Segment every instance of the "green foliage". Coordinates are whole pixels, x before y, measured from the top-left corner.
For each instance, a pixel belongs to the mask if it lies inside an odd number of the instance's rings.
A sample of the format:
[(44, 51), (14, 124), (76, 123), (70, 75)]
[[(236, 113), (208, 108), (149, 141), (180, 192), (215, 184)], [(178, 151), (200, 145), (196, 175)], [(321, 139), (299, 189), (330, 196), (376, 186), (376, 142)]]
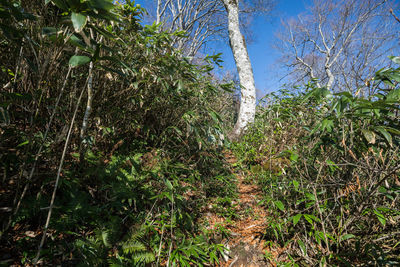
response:
[(399, 264), (398, 232), (396, 226), (399, 222), (400, 167), (398, 158), (400, 147), (399, 102), (398, 91), (400, 70), (391, 68), (378, 71), (369, 85), (377, 93), (363, 97), (346, 93), (332, 93), (324, 88), (316, 88), (312, 82), (297, 93), (283, 92), (266, 96), (264, 105), (260, 106), (254, 125), (240, 143), (234, 145), (235, 152), (250, 169), (264, 191), (263, 203), (270, 211), (265, 237), (273, 244), (287, 248), (298, 264), (315, 265), (319, 264), (340, 265), (355, 263), (384, 265), (391, 264)]
[[(225, 164), (221, 151), (225, 129), (231, 122), (222, 115), (229, 109), (224, 102), (231, 94), (231, 84), (223, 84), (213, 78), (212, 72), (214, 65), (220, 62), (219, 55), (208, 57), (199, 65), (193, 64), (171, 46), (171, 36), (183, 34), (179, 32), (170, 34), (160, 31), (158, 24), (141, 26), (142, 8), (131, 1), (122, 4), (109, 0), (49, 0), (45, 1), (0, 1), (1, 22), (0, 27), (0, 74), (3, 90), (0, 94), (0, 141), (1, 203), (11, 211), (0, 215), (2, 223), (0, 249), (10, 256), (14, 264), (31, 264), (37, 250), (50, 201), (57, 169), (76, 109), (77, 114), (71, 130), (71, 140), (68, 145), (46, 241), (40, 256), (42, 265), (101, 266), (109, 264), (116, 266), (141, 266), (164, 263), (204, 265), (216, 263), (225, 248), (212, 239), (212, 233), (205, 234), (198, 222), (202, 208), (211, 199), (232, 197), (236, 190), (233, 176)], [(83, 124), (88, 126), (82, 135)]]
[[(1, 223), (0, 250), (7, 256), (2, 263), (31, 265), (42, 235), (57, 171), (66, 141), (70, 134), (45, 244), (40, 254), (40, 263), (44, 265), (91, 266), (145, 266), (154, 265), (193, 266), (217, 265), (225, 250), (216, 236), (229, 237), (229, 231), (220, 225), (215, 232), (205, 231), (199, 223), (202, 210), (211, 203), (214, 212), (228, 220), (233, 220), (240, 216), (233, 201), (236, 193), (234, 176), (227, 167), (221, 151), (226, 142), (223, 137), (232, 122), (234, 108), (226, 103), (232, 97), (234, 85), (216, 80), (211, 70), (220, 64), (220, 55), (207, 56), (198, 66), (185, 58), (170, 45), (174, 36), (184, 36), (184, 32), (164, 33), (157, 24), (143, 26), (141, 20), (143, 9), (130, 1), (120, 3), (109, 0), (84, 0), (8, 1), (0, 0), (0, 87), (0, 153)], [(399, 128), (400, 69), (387, 68), (378, 71), (373, 79), (367, 81), (373, 94), (362, 97), (358, 94), (334, 93), (310, 83), (294, 92), (284, 90), (267, 96), (259, 106), (255, 123), (239, 143), (231, 144), (241, 163), (249, 168), (255, 177), (247, 177), (248, 181), (257, 180), (264, 193), (263, 205), (268, 208), (268, 227), (264, 233), (269, 242), (288, 248), (290, 260), (286, 265), (341, 265), (353, 263), (382, 265), (399, 263), (398, 225), (400, 216), (399, 156), (400, 134)], [(395, 64), (399, 64), (399, 57), (390, 57)]]
[(189, 239), (182, 238), (176, 248), (172, 252), (169, 261), (172, 266), (190, 266), (194, 264), (198, 266), (203, 266), (207, 264), (219, 264), (219, 259), (225, 250), (224, 246), (221, 244), (209, 244), (207, 236), (203, 235), (198, 235), (197, 237), (193, 237)]

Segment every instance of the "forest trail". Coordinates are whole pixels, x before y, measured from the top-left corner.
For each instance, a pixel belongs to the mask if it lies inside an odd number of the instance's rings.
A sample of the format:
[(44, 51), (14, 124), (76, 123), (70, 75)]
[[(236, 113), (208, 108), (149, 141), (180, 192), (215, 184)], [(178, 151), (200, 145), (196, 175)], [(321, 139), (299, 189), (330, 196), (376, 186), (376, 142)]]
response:
[(236, 211), (238, 218), (231, 220), (227, 220), (215, 214), (209, 217), (210, 227), (215, 229), (218, 225), (222, 225), (230, 231), (230, 237), (222, 241), (229, 250), (224, 260), (220, 260), (220, 267), (246, 267), (275, 266), (264, 261), (264, 253), (267, 248), (264, 238), (264, 233), (268, 226), (266, 221), (267, 210), (260, 203), (262, 191), (251, 179), (245, 179), (249, 174), (235, 168), (234, 164), (238, 161), (231, 152), (225, 152), (225, 158), (227, 163), (231, 166), (232, 172), (236, 175), (237, 179), (238, 196), (237, 203), (233, 203), (236, 207)]

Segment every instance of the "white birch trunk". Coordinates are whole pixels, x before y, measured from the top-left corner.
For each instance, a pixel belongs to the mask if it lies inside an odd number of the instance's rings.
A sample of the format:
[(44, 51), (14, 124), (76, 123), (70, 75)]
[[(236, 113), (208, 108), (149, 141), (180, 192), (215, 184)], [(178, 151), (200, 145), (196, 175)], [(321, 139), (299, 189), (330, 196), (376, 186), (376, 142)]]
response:
[(252, 68), (244, 38), (240, 30), (239, 17), (239, 11), (238, 0), (223, 0), (228, 16), (228, 25), (230, 44), (235, 61), (241, 85), (241, 100), (238, 118), (232, 133), (232, 138), (239, 138), (248, 125), (254, 121), (256, 105), (256, 91)]
[(335, 77), (332, 72), (330, 68), (331, 67), (325, 67), (325, 71), (328, 77), (328, 81), (326, 85), (326, 88), (330, 90), (331, 90), (333, 84), (335, 79)]

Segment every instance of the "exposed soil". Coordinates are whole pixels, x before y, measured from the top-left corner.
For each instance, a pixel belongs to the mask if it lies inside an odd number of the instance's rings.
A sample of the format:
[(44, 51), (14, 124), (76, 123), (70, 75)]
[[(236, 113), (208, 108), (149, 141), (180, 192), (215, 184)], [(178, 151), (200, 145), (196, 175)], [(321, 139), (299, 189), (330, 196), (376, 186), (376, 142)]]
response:
[[(209, 214), (208, 219), (211, 228), (217, 227), (218, 223), (231, 231), (230, 237), (226, 240), (221, 241), (230, 249), (226, 256), (220, 263), (220, 267), (246, 267), (273, 266), (273, 265), (264, 260), (264, 252), (266, 249), (266, 243), (263, 239), (263, 234), (268, 226), (266, 222), (266, 211), (264, 207), (259, 204), (261, 197), (261, 191), (257, 186), (245, 178), (248, 174), (234, 169), (231, 170), (237, 175), (238, 183), (238, 191), (239, 195), (236, 207), (239, 218), (232, 220), (226, 220), (215, 214)], [(226, 151), (225, 155), (227, 163), (231, 165), (237, 161), (232, 153)]]

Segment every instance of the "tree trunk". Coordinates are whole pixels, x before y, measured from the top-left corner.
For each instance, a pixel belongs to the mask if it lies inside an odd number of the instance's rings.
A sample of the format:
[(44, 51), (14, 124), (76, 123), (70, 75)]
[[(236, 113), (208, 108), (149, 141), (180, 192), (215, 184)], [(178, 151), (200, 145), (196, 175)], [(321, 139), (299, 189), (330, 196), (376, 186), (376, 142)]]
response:
[(236, 139), (241, 135), (248, 125), (254, 121), (256, 104), (256, 91), (252, 68), (244, 38), (240, 30), (239, 17), (239, 11), (238, 0), (223, 0), (228, 16), (228, 25), (230, 44), (235, 61), (241, 85), (241, 100), (238, 118), (232, 133), (231, 132), (231, 138)]

